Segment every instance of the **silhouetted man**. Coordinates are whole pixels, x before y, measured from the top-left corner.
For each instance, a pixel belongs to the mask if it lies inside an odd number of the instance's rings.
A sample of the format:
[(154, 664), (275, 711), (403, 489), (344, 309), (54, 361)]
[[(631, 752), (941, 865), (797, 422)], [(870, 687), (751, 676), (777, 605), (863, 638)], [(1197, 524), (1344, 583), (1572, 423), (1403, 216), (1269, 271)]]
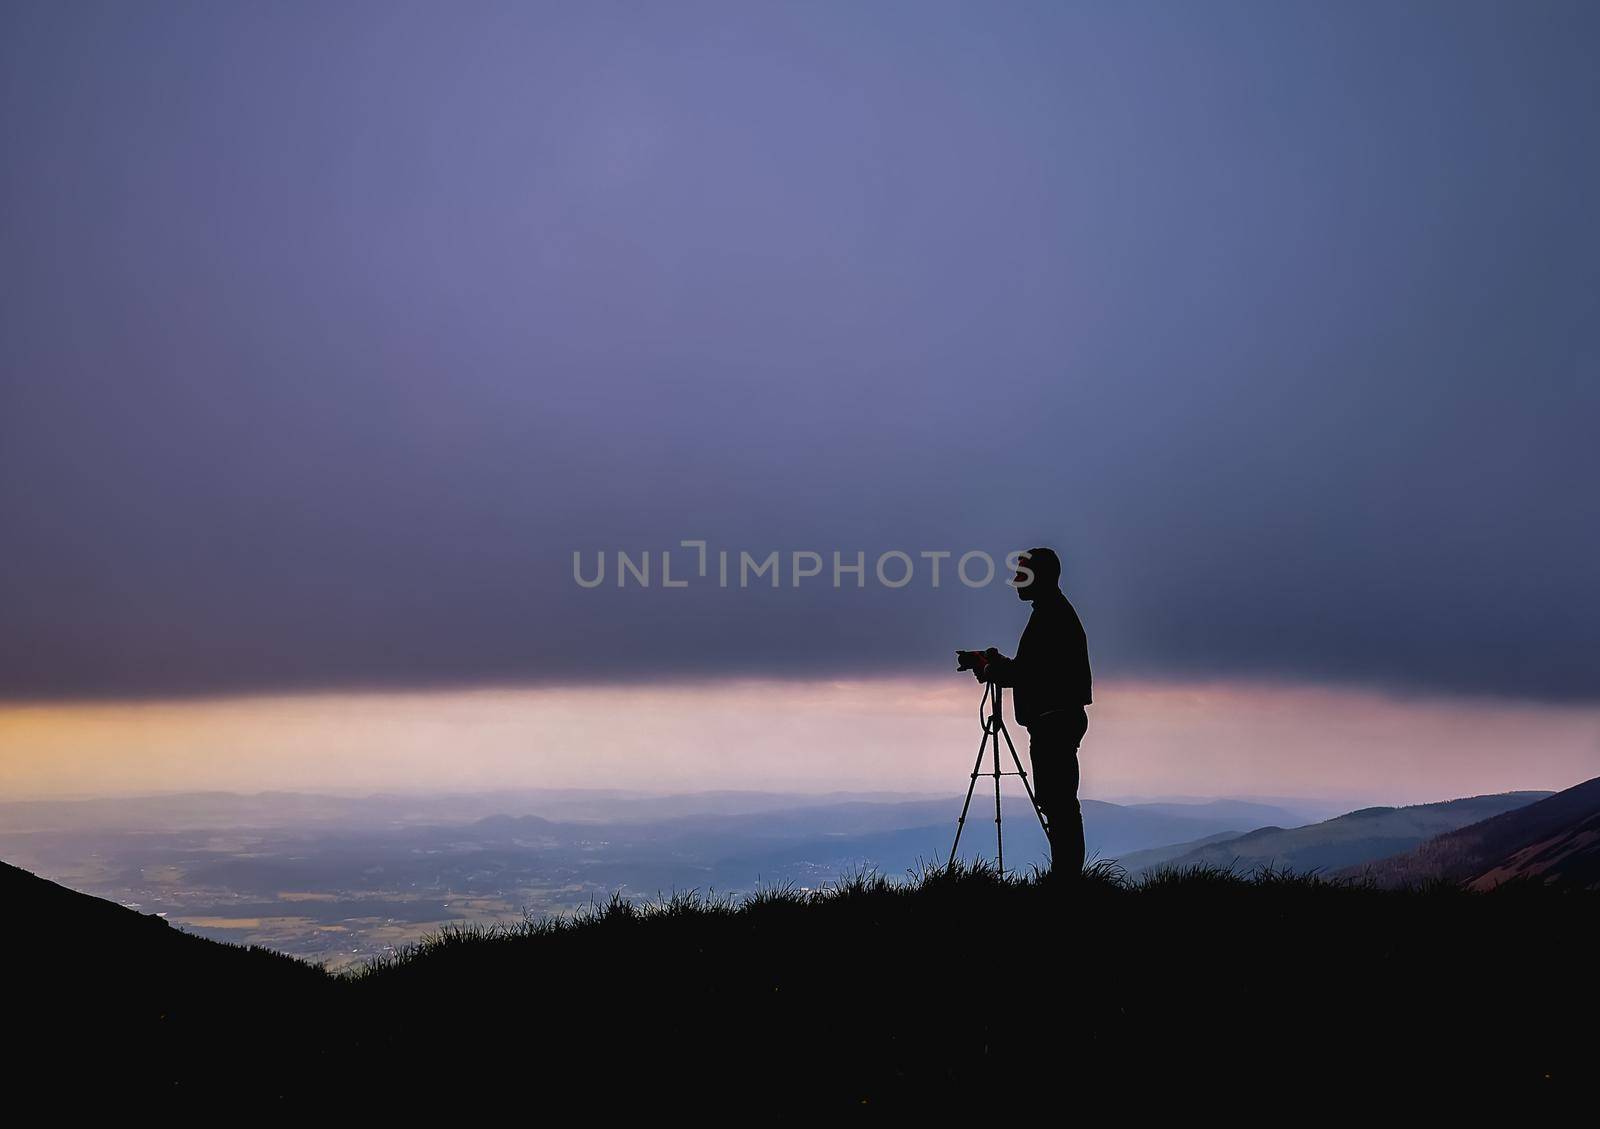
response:
[(1029, 730), (1029, 750), (1035, 798), (1047, 821), (1054, 874), (1072, 880), (1081, 875), (1085, 853), (1083, 826), (1077, 794), (1079, 782), (1078, 750), (1087, 727), (1086, 706), (1092, 702), (1092, 684), (1085, 633), (1075, 609), (1059, 588), (1061, 564), (1054, 550), (1040, 547), (1023, 554), (1014, 580), (1018, 597), (1034, 606), (1013, 658), (1007, 658), (991, 647), (980, 678), (1013, 689), (1013, 707), (1017, 722)]

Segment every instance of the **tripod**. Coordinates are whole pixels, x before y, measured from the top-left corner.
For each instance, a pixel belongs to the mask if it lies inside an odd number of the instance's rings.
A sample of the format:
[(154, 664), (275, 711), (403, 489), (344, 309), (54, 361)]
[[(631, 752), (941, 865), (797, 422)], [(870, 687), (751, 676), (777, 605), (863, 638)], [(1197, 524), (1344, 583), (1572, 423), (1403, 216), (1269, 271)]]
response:
[[(995, 818), (997, 842), (997, 864), (1000, 874), (1004, 876), (1001, 804), (1001, 777), (1007, 775), (1019, 776), (1048, 840), (1049, 827), (1035, 797), (1003, 720), (1002, 711), (1003, 688), (996, 683), (987, 683), (980, 708), (980, 720), (984, 733), (974, 765), (947, 866), (953, 864), (979, 775), (993, 775), (995, 794)], [(1000, 739), (1003, 735), (1016, 771), (1002, 772), (999, 751)], [(992, 740), (992, 772), (980, 774), (986, 749)]]

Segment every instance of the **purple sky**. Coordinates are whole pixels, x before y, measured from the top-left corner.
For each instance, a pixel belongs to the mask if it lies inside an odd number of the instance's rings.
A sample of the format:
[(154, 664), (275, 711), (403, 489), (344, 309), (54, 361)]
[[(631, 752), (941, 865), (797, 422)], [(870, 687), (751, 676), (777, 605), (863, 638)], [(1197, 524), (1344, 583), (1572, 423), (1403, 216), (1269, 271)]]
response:
[(1599, 8), (1592, 4), (488, 4), (11, 3), (0, 17), (0, 696), (15, 700), (550, 680), (944, 672), (953, 646), (1012, 643), (1026, 611), (1005, 588), (580, 590), (571, 578), (572, 551), (669, 549), (684, 537), (749, 551), (1060, 548), (1100, 676), (1257, 678), (1575, 702), (1600, 698), (1600, 275)]

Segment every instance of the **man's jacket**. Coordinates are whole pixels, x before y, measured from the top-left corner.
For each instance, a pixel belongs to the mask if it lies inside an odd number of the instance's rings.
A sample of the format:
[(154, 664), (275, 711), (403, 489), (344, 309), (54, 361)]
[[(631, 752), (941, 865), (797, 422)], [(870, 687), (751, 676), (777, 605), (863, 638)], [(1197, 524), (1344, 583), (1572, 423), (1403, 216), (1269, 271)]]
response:
[(984, 673), (987, 680), (1013, 689), (1013, 706), (1018, 724), (1029, 727), (1050, 711), (1067, 710), (1075, 712), (1092, 701), (1092, 682), (1084, 630), (1074, 607), (1058, 589), (1034, 599), (1032, 613), (1022, 635), (1014, 658), (992, 655)]

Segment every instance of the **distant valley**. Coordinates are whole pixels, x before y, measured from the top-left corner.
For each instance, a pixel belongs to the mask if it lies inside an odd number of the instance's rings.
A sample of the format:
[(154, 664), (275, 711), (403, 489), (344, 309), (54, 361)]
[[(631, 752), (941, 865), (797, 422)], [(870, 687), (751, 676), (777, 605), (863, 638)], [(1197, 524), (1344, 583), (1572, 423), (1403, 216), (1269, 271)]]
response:
[[(962, 797), (889, 793), (812, 795), (724, 792), (664, 796), (594, 790), (550, 790), (465, 795), (340, 797), (282, 793), (209, 793), (124, 799), (0, 804), (0, 858), (46, 878), (166, 919), (181, 928), (214, 939), (255, 943), (335, 967), (390, 953), (447, 923), (505, 921), (576, 910), (619, 893), (639, 900), (689, 890), (739, 895), (768, 885), (812, 889), (867, 869), (897, 877), (946, 860)], [(1175, 842), (1238, 834), (1264, 822), (1296, 822), (1302, 815), (1285, 807), (1244, 801), (1130, 804), (1083, 802), (1090, 856), (1106, 858)], [(1030, 807), (1018, 797), (1003, 805), (1007, 867), (1024, 873), (1047, 864), (1046, 844)], [(962, 858), (994, 857), (994, 795), (979, 788), (962, 835)]]
[[(597, 790), (550, 790), (457, 795), (340, 797), (281, 793), (211, 793), (110, 800), (0, 803), (0, 859), (63, 885), (151, 914), (202, 937), (255, 944), (337, 968), (395, 952), (448, 924), (504, 922), (576, 911), (619, 895), (639, 902), (683, 892), (736, 896), (764, 888), (819, 889), (863, 871), (901, 878), (946, 861), (962, 797), (887, 793), (810, 795), (722, 792), (665, 796)], [(1571, 871), (1592, 856), (1600, 830), (1594, 799), (1579, 788), (1562, 793), (1520, 792), (1396, 808), (1366, 808), (1314, 823), (1287, 806), (1243, 800), (1117, 804), (1090, 800), (1083, 803), (1090, 860), (1114, 860), (1134, 877), (1164, 868), (1219, 867), (1245, 873), (1265, 867), (1351, 876), (1369, 867), (1395, 885), (1423, 876), (1537, 872), (1559, 861)], [(1003, 805), (1007, 868), (1022, 875), (1048, 866), (1047, 846), (1031, 808), (1019, 797)], [(969, 812), (959, 856), (994, 858), (994, 796), (978, 791)], [(1504, 823), (1522, 810), (1545, 814), (1526, 825)]]

